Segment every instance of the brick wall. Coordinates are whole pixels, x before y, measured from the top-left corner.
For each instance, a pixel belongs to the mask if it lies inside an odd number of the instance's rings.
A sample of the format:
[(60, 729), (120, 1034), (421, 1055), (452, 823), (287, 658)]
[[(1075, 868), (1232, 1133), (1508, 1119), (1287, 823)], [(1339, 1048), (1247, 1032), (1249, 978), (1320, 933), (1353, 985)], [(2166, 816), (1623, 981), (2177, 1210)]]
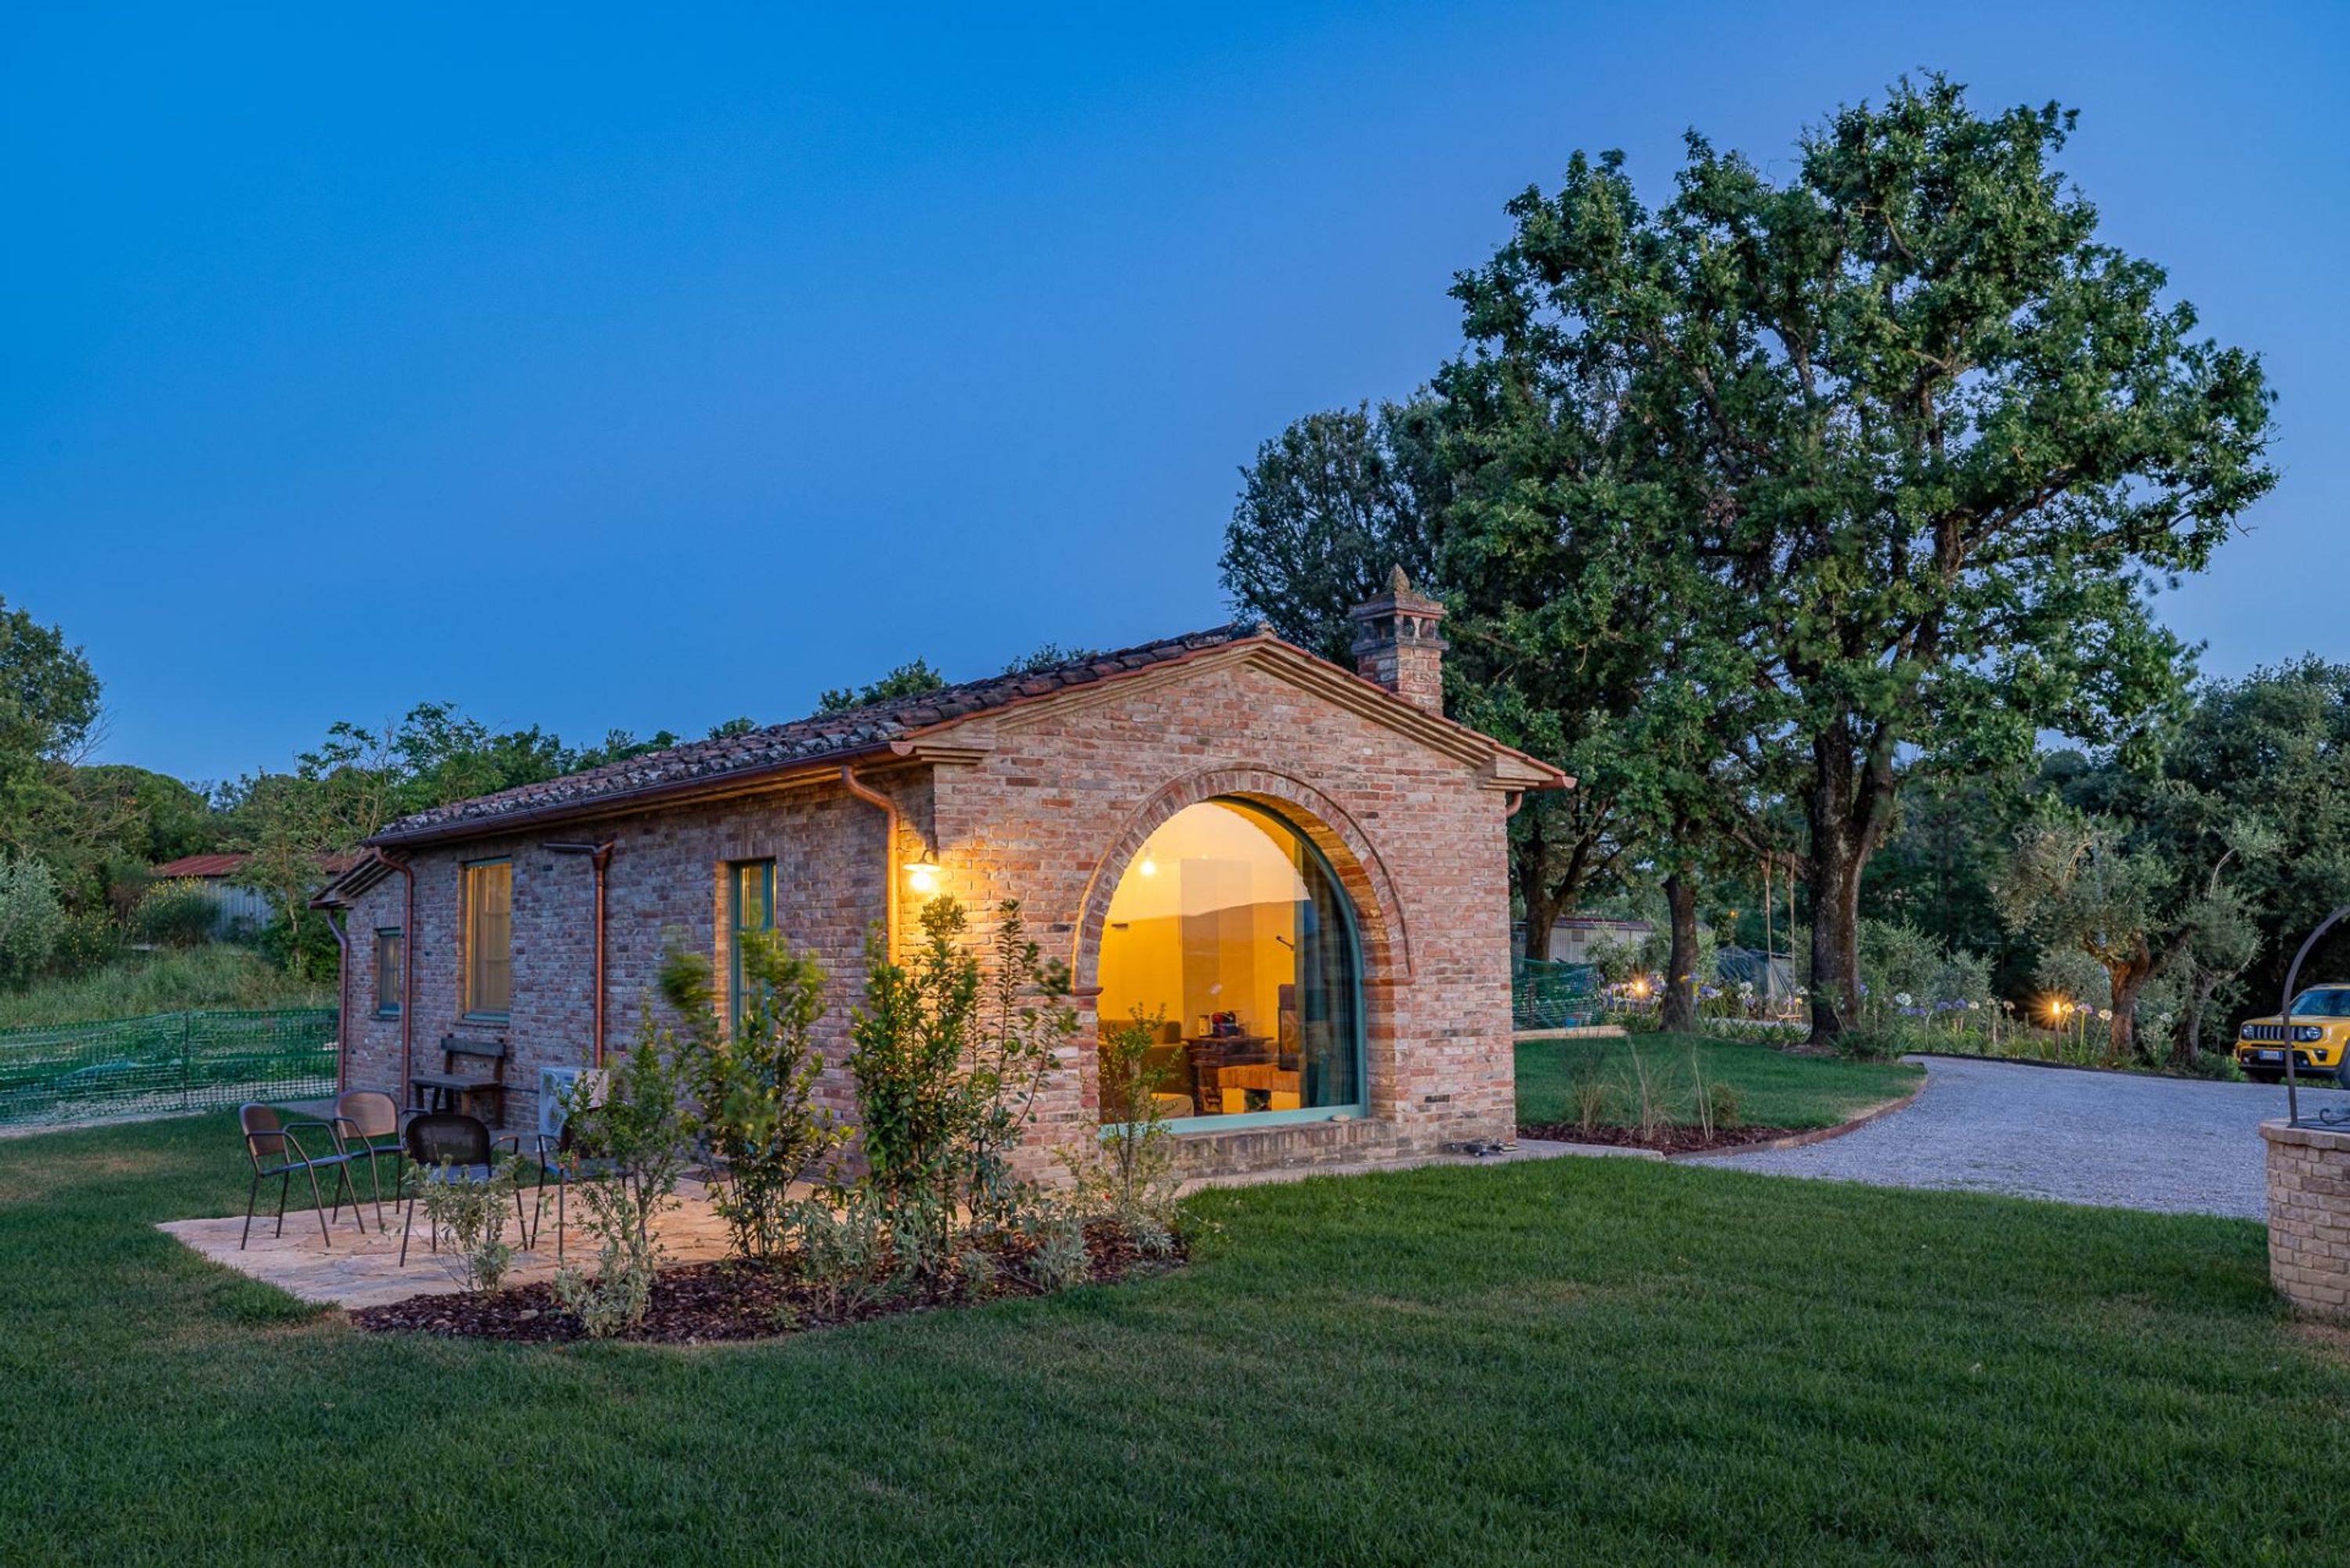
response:
[[(607, 888), (607, 1051), (617, 1054), (631, 1045), (670, 939), (712, 960), (723, 1002), (727, 980), (727, 865), (735, 860), (775, 858), (777, 926), (795, 949), (815, 950), (831, 976), (828, 1055), (840, 1059), (847, 1009), (860, 991), (865, 934), (882, 916), (882, 813), (833, 784), (520, 836), (488, 838), (415, 855), (415, 920), (408, 943), (413, 987), (412, 1053), (417, 1071), (440, 1070), (440, 1040), (452, 1033), (507, 1040), (507, 1127), (534, 1127), (539, 1066), (585, 1064), (592, 1059), (594, 1030), (594, 898), (591, 858), (546, 850), (546, 843), (612, 840)], [(513, 857), (513, 1005), (504, 1024), (464, 1020), (461, 1013), (462, 867), (467, 862), (504, 856)], [(345, 1086), (402, 1092), (400, 1021), (374, 1016), (374, 930), (403, 924), (406, 888), (395, 874), (356, 900)], [(826, 1096), (845, 1113), (854, 1104), (844, 1075), (833, 1075)], [(895, 785), (920, 800), (918, 782), (902, 774)]]
[[(1354, 898), (1364, 940), (1370, 1114), (1379, 1126), (1324, 1134), (1196, 1134), (1184, 1149), (1185, 1167), (1198, 1173), (1255, 1165), (1364, 1158), (1365, 1144), (1421, 1149), (1455, 1138), (1507, 1137), (1513, 1128), (1504, 795), (1482, 786), (1477, 769), (1246, 662), (1159, 680), (1121, 682), (1090, 703), (1042, 705), (1027, 719), (1016, 709), (994, 725), (994, 750), (978, 763), (935, 771), (936, 832), (945, 890), (983, 913), (1005, 898), (1020, 898), (1029, 926), (1071, 964), (1087, 1003), (1107, 904), (1128, 862), (1152, 829), (1186, 805), (1222, 794), (1265, 805), (1316, 841)], [(1097, 1103), (1090, 1010), (1087, 1027), (1042, 1111), (1051, 1139), (1089, 1121)]]
[(2271, 1274), (2276, 1288), (2300, 1308), (2333, 1315), (2350, 1314), (2350, 1133), (2287, 1126), (2278, 1119), (2262, 1124), (2262, 1132), (2267, 1146), (2267, 1189)]
[[(1111, 891), (1144, 837), (1179, 809), (1219, 794), (1245, 796), (1275, 812), (1316, 842), (1356, 902), (1364, 950), (1369, 1121), (1188, 1137), (1181, 1159), (1194, 1174), (1426, 1148), (1455, 1138), (1507, 1137), (1513, 1127), (1504, 794), (1482, 784), (1478, 770), (1252, 662), (1234, 661), (1121, 680), (1094, 694), (1010, 710), (966, 725), (980, 760), (866, 773), (905, 813), (907, 838), (891, 859), (907, 860), (921, 839), (936, 846), (945, 892), (970, 906), (980, 941), (1003, 899), (1020, 898), (1030, 930), (1076, 975), (1085, 1021), (1041, 1106), (1031, 1173), (1050, 1177), (1049, 1147), (1091, 1122), (1097, 1102), (1092, 1003), (1096, 952)], [(588, 857), (549, 853), (546, 840), (614, 839), (608, 881), (608, 1035), (614, 1051), (628, 1044), (669, 935), (712, 959), (723, 981), (724, 866), (736, 858), (776, 858), (778, 925), (795, 947), (814, 947), (833, 976), (826, 1053), (837, 1064), (845, 1057), (847, 1012), (862, 987), (864, 934), (884, 914), (882, 813), (829, 780), (774, 794), (417, 854), (412, 1032), (417, 1067), (436, 1070), (442, 1034), (485, 1031), (458, 1018), (461, 864), (502, 854), (513, 856), (515, 954), (508, 1127), (533, 1126), (537, 1066), (587, 1061), (592, 1031), (592, 873)], [(393, 875), (355, 902), (348, 1085), (400, 1091), (399, 1023), (372, 1017), (374, 929), (401, 924), (402, 878)], [(826, 1092), (845, 1113), (854, 1108), (846, 1074), (836, 1065)], [(921, 900), (901, 886), (903, 926), (913, 930)]]

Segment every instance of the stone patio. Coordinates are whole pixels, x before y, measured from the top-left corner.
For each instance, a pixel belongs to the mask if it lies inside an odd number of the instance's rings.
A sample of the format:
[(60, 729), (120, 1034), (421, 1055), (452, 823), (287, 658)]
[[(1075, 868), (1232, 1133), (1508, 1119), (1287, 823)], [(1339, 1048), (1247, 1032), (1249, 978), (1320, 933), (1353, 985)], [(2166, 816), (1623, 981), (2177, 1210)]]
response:
[[(384, 1207), (385, 1228), (379, 1232), (372, 1203), (361, 1202), (363, 1234), (347, 1205), (333, 1228), (332, 1246), (323, 1243), (315, 1212), (288, 1210), (283, 1238), (277, 1237), (272, 1194), (265, 1190), (248, 1248), (239, 1250), (244, 1217), (165, 1221), (158, 1227), (206, 1258), (309, 1302), (348, 1308), (382, 1305), (421, 1294), (447, 1293), (462, 1288), (442, 1256), (430, 1251), (421, 1204), (407, 1264), (400, 1266), (402, 1210), (388, 1201)], [(726, 1225), (713, 1211), (702, 1184), (690, 1179), (681, 1186), (678, 1207), (660, 1217), (654, 1228), (671, 1263), (704, 1262), (727, 1253)], [(518, 1253), (505, 1283), (519, 1284), (551, 1280), (556, 1271), (555, 1208), (550, 1189), (536, 1250)], [(566, 1256), (575, 1263), (592, 1256), (593, 1241), (583, 1241), (577, 1206), (571, 1206), (565, 1238)]]
[[(357, 1221), (347, 1206), (334, 1224), (331, 1246), (322, 1241), (316, 1214), (307, 1209), (287, 1210), (284, 1236), (277, 1237), (272, 1194), (265, 1190), (249, 1246), (239, 1250), (244, 1216), (169, 1221), (157, 1227), (206, 1258), (313, 1303), (354, 1308), (388, 1304), (419, 1295), (447, 1293), (462, 1288), (444, 1260), (429, 1251), (421, 1208), (407, 1264), (400, 1267), (401, 1209), (387, 1201), (384, 1230), (378, 1231), (373, 1205), (363, 1200)], [(1268, 1169), (1185, 1183), (1186, 1192), (1206, 1187), (1243, 1186), (1444, 1165), (1475, 1165), (1574, 1156), (1659, 1158), (1653, 1151), (1522, 1139), (1510, 1150), (1483, 1157), (1445, 1154), (1363, 1164)], [(727, 1232), (701, 1182), (690, 1179), (681, 1185), (678, 1206), (655, 1222), (668, 1264), (711, 1261), (728, 1254)], [(556, 1272), (555, 1211), (548, 1198), (536, 1249), (518, 1253), (504, 1282), (518, 1284), (551, 1280)], [(567, 1257), (580, 1262), (583, 1239), (575, 1206), (566, 1237)]]

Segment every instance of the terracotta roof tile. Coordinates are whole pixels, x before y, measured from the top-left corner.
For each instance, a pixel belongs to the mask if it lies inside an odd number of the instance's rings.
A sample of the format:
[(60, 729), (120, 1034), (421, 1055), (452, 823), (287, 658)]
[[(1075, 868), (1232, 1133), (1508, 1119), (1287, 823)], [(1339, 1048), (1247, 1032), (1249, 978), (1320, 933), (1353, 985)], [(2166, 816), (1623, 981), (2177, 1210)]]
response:
[(786, 767), (874, 750), (939, 724), (1191, 656), (1209, 649), (1272, 634), (1269, 627), (1237, 623), (1109, 653), (1095, 654), (1040, 670), (1004, 674), (733, 735), (691, 742), (566, 776), (455, 803), (409, 815), (391, 824), (371, 842), (395, 843), (409, 837), (437, 836), (476, 824), (492, 832), (502, 819), (592, 805), (600, 800), (708, 779)]

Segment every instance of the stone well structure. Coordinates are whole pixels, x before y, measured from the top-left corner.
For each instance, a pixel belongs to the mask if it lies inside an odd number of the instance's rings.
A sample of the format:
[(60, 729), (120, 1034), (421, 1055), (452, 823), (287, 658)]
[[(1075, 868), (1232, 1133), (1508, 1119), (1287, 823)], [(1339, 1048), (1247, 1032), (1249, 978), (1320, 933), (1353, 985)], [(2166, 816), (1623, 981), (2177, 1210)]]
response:
[(2293, 1126), (2281, 1119), (2262, 1123), (2262, 1135), (2266, 1142), (2269, 1251), (2272, 1282), (2296, 1306), (2316, 1313), (2350, 1316), (2350, 1130)]

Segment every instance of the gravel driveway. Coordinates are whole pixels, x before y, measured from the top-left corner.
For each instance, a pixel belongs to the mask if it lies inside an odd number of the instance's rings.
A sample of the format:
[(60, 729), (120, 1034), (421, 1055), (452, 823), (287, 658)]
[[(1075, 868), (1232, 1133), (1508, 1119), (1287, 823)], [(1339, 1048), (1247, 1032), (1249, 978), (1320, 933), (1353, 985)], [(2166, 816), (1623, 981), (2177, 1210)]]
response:
[[(1841, 1137), (1792, 1150), (1701, 1157), (1705, 1161), (1744, 1169), (1893, 1186), (1988, 1190), (2076, 1203), (2263, 1219), (2265, 1154), (2257, 1124), (2285, 1113), (2283, 1087), (2168, 1079), (1997, 1062), (1913, 1057), (1929, 1072), (1927, 1086), (1913, 1106)], [(2344, 1106), (2350, 1093), (2303, 1087), (2303, 1106)]]

